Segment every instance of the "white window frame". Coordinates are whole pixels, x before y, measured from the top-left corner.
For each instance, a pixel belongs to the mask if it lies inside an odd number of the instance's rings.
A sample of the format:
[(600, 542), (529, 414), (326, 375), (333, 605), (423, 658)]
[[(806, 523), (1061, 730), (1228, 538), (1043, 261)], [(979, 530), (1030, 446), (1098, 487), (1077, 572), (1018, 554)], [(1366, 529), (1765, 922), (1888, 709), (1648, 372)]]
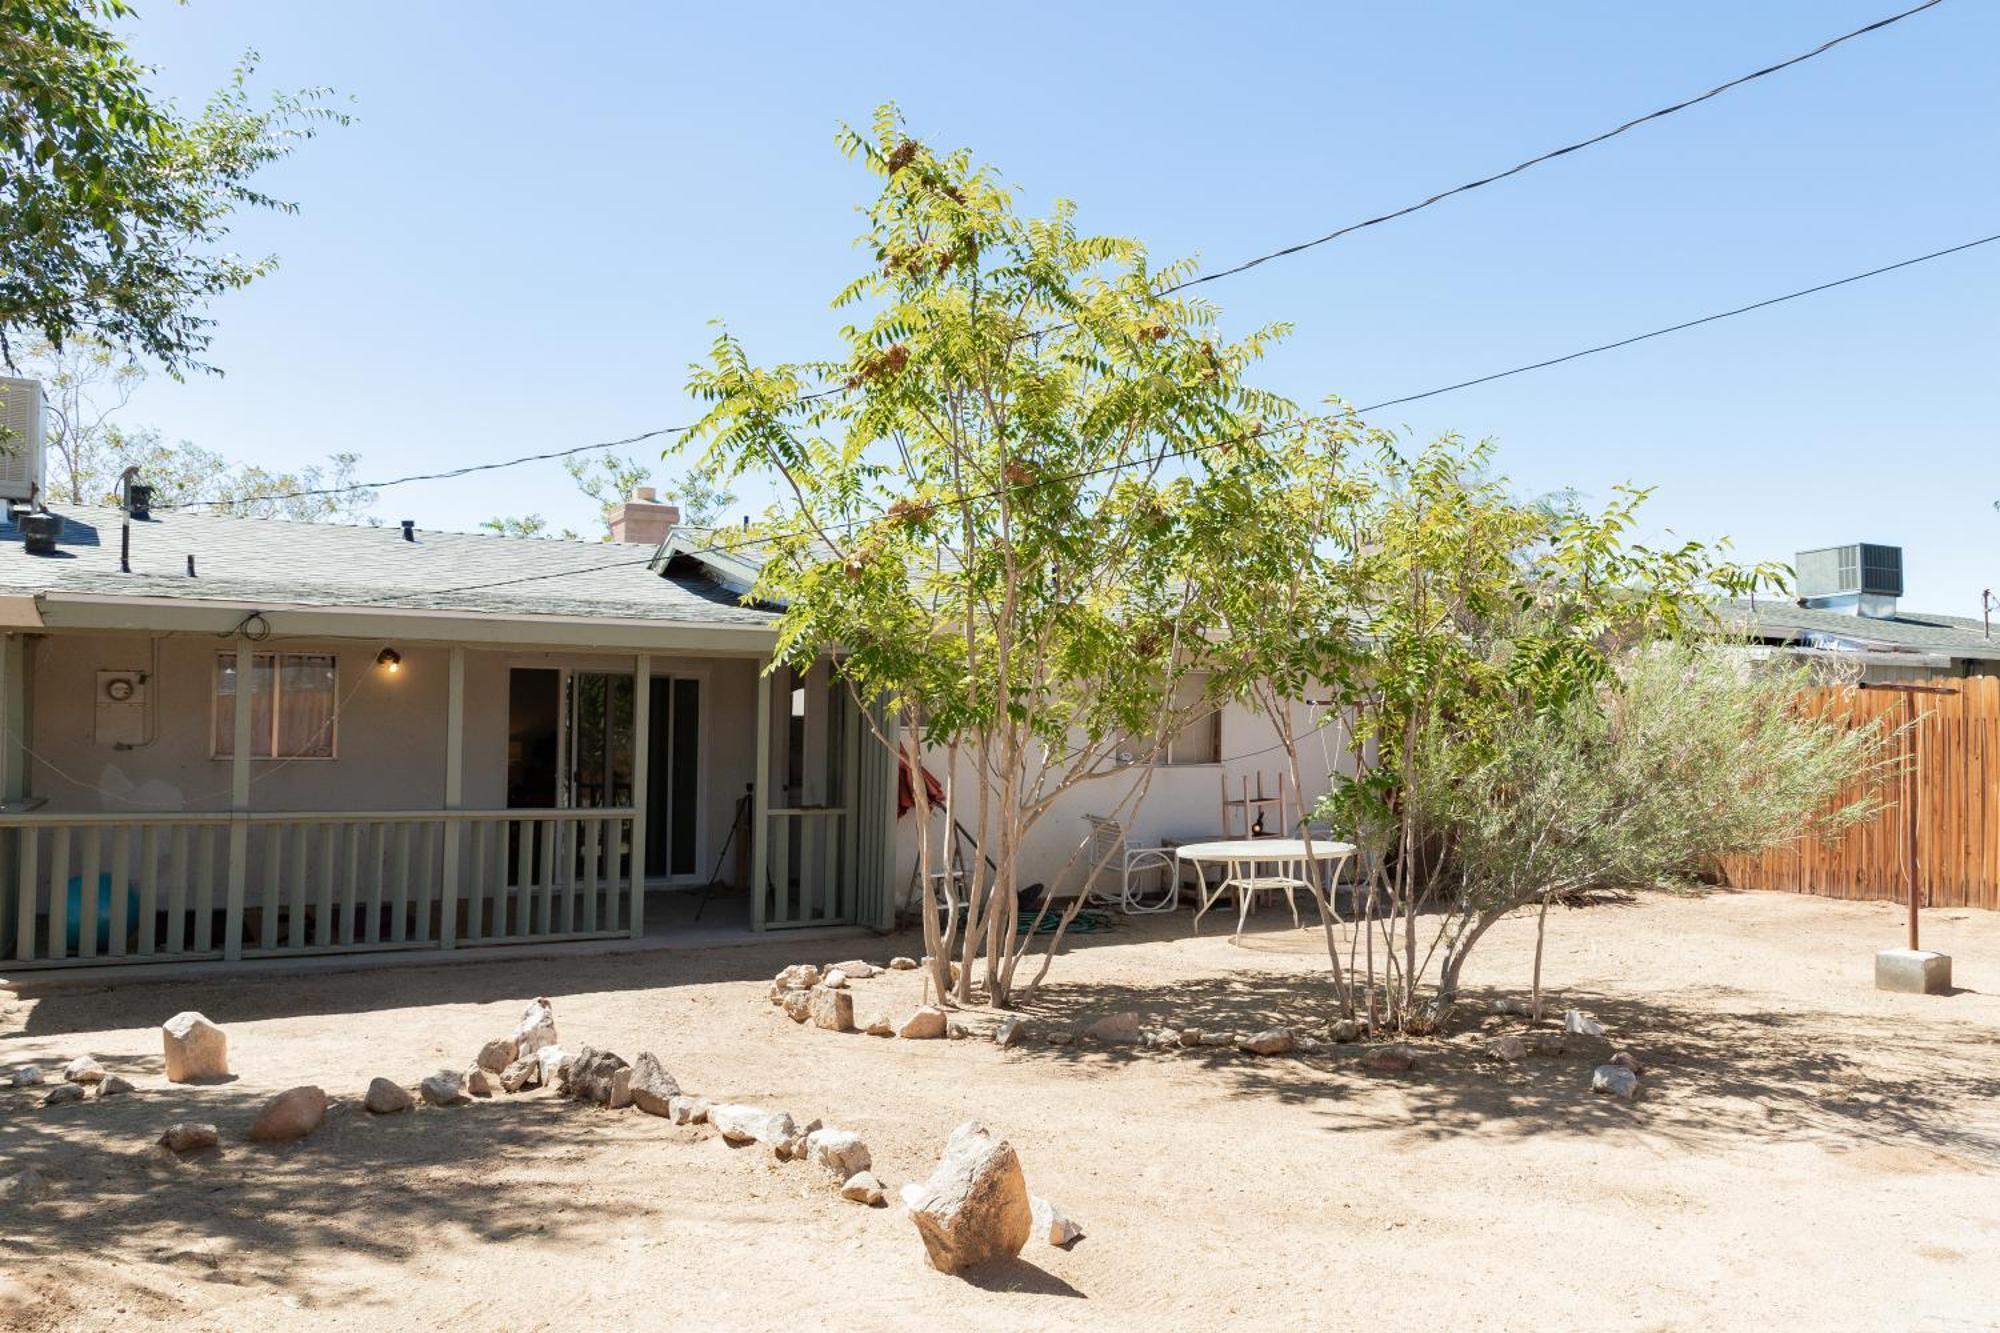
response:
[[(256, 736), (252, 738), (251, 762), (331, 762), (339, 757), (340, 673), (340, 655), (333, 652), (274, 652), (253, 652), (252, 665), (253, 680), (260, 661), (270, 661), (272, 674), (271, 732), (266, 739), (272, 752), (268, 754), (258, 753)], [(326, 659), (332, 670), (333, 711), (329, 722), (328, 753), (289, 756), (277, 754), (278, 728), (282, 714), (278, 695), (282, 692), (283, 662), (287, 658)], [(223, 670), (235, 668), (236, 657), (233, 652), (217, 653), (215, 673), (210, 682), (211, 708), (210, 735), (212, 760), (231, 762), (233, 755), (220, 749), (223, 696), (219, 688)], [(231, 695), (230, 733), (233, 739), (233, 699)]]

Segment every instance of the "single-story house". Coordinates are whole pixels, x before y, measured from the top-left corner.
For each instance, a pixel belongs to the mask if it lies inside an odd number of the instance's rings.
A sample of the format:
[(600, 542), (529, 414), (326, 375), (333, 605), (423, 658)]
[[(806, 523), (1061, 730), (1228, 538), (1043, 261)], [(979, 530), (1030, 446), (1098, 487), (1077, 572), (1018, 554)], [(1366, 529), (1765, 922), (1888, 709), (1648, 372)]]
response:
[[(913, 882), (915, 831), (896, 815), (896, 764), (825, 669), (769, 671), (777, 613), (743, 599), (755, 567), (670, 537), (679, 512), (644, 493), (615, 508), (610, 542), (567, 542), (384, 527), (295, 523), (165, 508), (10, 504), (0, 528), (0, 968), (7, 973), (110, 963), (239, 960), (617, 938), (656, 940), (690, 928), (695, 906), (744, 931), (846, 924), (888, 929)], [(1131, 825), (1134, 841), (1220, 832), (1219, 792), (1238, 777), (1281, 767), (1268, 722), (1236, 706), (1174, 745)], [(1053, 878), (1083, 832), (1082, 813), (1116, 803), (1116, 791), (1078, 791), (1074, 818), (1049, 819), (1025, 866), (1030, 878)]]

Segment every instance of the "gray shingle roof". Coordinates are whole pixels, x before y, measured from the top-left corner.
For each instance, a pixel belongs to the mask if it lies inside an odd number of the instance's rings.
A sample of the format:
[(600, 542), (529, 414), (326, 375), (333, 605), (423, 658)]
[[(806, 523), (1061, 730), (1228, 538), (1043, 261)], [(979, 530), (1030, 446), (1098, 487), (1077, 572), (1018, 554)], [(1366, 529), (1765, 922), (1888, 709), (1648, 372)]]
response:
[[(420, 530), (406, 542), (399, 527), (344, 526), (166, 511), (132, 525), (130, 575), (119, 572), (121, 510), (106, 507), (58, 506), (65, 521), (57, 555), (30, 556), (12, 519), (0, 520), (0, 595), (81, 594), (135, 598), (201, 599), (254, 604), (469, 611), (504, 617), (551, 616), (629, 618), (688, 625), (767, 625), (774, 619), (769, 611), (743, 606), (735, 593), (700, 575), (665, 576), (649, 568), (654, 548), (641, 545), (558, 541)], [(195, 556), (196, 577), (186, 575), (188, 555)]]
[(1987, 639), (1980, 619), (1903, 611), (1891, 618), (1871, 618), (1834, 611), (1800, 607), (1792, 602), (1759, 600), (1753, 609), (1746, 600), (1734, 600), (1723, 603), (1723, 619), (1758, 637), (1793, 642), (1814, 634), (1831, 635), (1865, 649), (1932, 653), (1977, 660), (2000, 660), (2000, 637)]

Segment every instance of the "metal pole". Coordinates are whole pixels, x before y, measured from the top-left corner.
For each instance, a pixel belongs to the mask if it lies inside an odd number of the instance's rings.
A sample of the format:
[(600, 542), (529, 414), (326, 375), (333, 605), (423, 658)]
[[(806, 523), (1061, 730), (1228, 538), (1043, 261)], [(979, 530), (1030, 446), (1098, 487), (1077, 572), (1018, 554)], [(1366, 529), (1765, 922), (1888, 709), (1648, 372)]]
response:
[(1902, 698), (1902, 738), (1901, 742), (1903, 827), (1908, 921), (1907, 930), (1908, 948), (1913, 952), (1919, 949), (1919, 885), (1916, 765), (1917, 754), (1913, 695), (1956, 695), (1961, 693), (1957, 687), (1928, 685), (1861, 682), (1858, 688), (1893, 691)]
[(1907, 946), (1913, 953), (1919, 949), (1919, 896), (1917, 855), (1916, 778), (1916, 745), (1914, 707), (1911, 693), (1901, 694), (1904, 730), (1905, 875), (1908, 904)]

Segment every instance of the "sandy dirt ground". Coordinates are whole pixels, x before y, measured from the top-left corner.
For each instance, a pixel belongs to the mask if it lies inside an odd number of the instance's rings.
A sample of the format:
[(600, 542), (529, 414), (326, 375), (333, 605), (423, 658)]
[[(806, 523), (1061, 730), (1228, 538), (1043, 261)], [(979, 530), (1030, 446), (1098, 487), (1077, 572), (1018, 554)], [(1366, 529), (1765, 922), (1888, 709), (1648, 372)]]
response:
[[(1648, 1063), (1641, 1099), (1628, 1106), (1586, 1091), (1603, 1045), (1509, 1067), (1484, 1057), (1477, 1035), (1430, 1045), (1414, 1074), (1366, 1074), (1352, 1046), (1305, 1058), (869, 1038), (794, 1026), (766, 1001), (767, 978), (786, 962), (914, 952), (909, 939), (395, 969), (298, 978), (139, 984), (0, 998), (0, 1070), (88, 1053), (140, 1085), (134, 1095), (45, 1110), (30, 1090), (0, 1089), (0, 1324), (13, 1328), (978, 1328), (1746, 1328), (2000, 1328), (2000, 914), (1931, 912), (1925, 942), (1956, 955), (1960, 992), (1934, 999), (1873, 991), (1871, 950), (1901, 940), (1895, 909), (1746, 892), (1564, 911), (1552, 920), (1549, 983)], [(949, 1129), (976, 1116), (1018, 1146), (1031, 1187), (1071, 1211), (1089, 1234), (1070, 1251), (1033, 1243), (1017, 1263), (963, 1278), (931, 1272), (905, 1215), (846, 1202), (807, 1169), (642, 1114), (581, 1107), (542, 1093), (376, 1119), (358, 1107), (370, 1076), (413, 1083), (440, 1065), (461, 1067), (537, 993), (552, 996), (565, 1044), (655, 1051), (690, 1092), (784, 1108), (862, 1133), (889, 1188), (927, 1174)], [(1247, 1030), (1271, 1021), (1324, 1021), (1329, 1011), (1319, 938), (1269, 914), (1239, 945), (1154, 918), (1076, 943), (1028, 1011), (1038, 1035), (1129, 1007), (1150, 1023)], [(236, 1080), (198, 1089), (163, 1082), (157, 1022), (189, 1007), (229, 1028)], [(310, 1081), (339, 1099), (322, 1130), (288, 1147), (248, 1145), (243, 1130), (269, 1094)], [(1525, 987), (1532, 922), (1496, 929), (1472, 965), (1474, 1033), (1489, 1000)], [(183, 1163), (149, 1145), (167, 1123), (216, 1121), (222, 1149)], [(916, 1002), (915, 973), (858, 982), (859, 1012)]]

